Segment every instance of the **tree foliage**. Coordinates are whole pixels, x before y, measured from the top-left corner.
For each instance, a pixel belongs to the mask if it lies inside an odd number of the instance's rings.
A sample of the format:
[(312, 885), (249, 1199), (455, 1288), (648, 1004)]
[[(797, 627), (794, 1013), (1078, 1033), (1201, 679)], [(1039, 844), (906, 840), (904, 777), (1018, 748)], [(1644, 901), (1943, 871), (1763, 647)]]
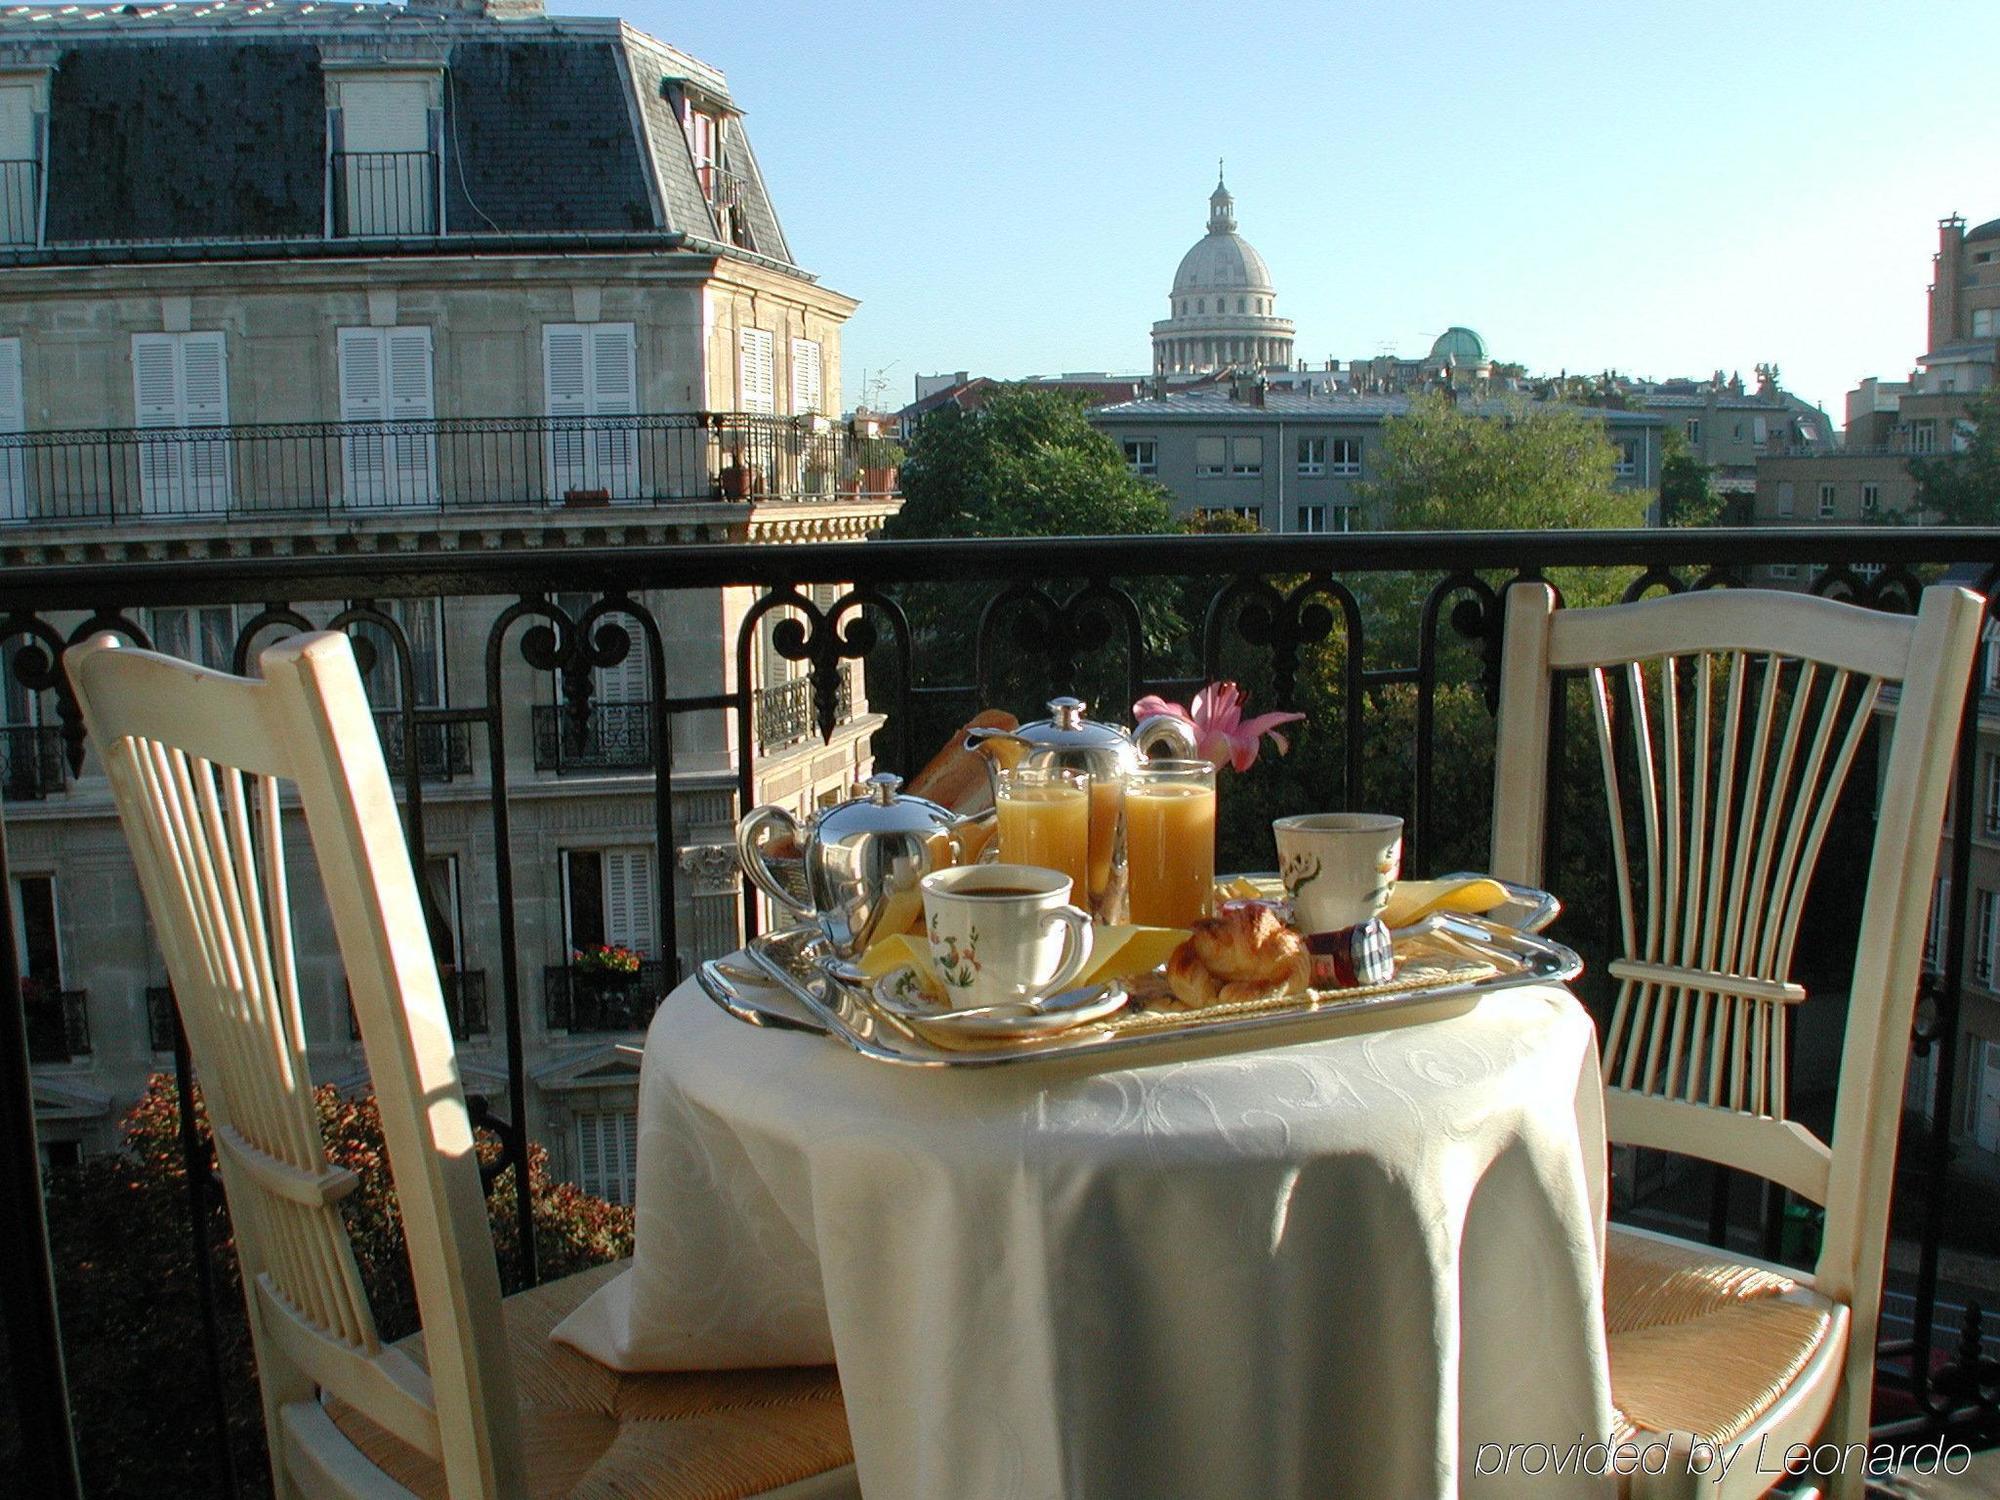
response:
[(1681, 432), (1670, 425), (1663, 433), (1660, 493), (1660, 518), (1663, 525), (1684, 528), (1723, 525), (1728, 515), (1728, 500), (1713, 489), (1710, 483), (1711, 468), (1694, 456)]
[(1616, 453), (1600, 422), (1578, 411), (1552, 404), (1513, 402), (1496, 415), (1477, 414), (1436, 395), (1414, 399), (1407, 412), (1382, 424), (1382, 456), (1365, 492), (1384, 530), (1534, 530), (1616, 528), (1642, 525), (1647, 504), (1643, 493), (1617, 490), (1612, 479)]
[[(47, 1199), (65, 1351), (86, 1493), (97, 1499), (214, 1493), (211, 1453), (213, 1422), (174, 1081), (158, 1074), (124, 1122), (124, 1151), (50, 1174)], [(323, 1085), (315, 1096), (330, 1161), (358, 1173), (359, 1185), (342, 1203), (360, 1274), (384, 1340), (414, 1332), (417, 1318), (403, 1234), (374, 1098), (346, 1097)], [(237, 1260), (227, 1212), (216, 1193), (207, 1223), (232, 1451), (251, 1492), (267, 1485), (262, 1419)], [(546, 1151), (530, 1146), (530, 1186), (541, 1275), (550, 1279), (631, 1253), (633, 1214), (549, 1177)], [(487, 1200), (504, 1285), (521, 1282), (514, 1226), (514, 1173), (508, 1172)], [(197, 1097), (198, 1137), (212, 1162), (212, 1140)], [(495, 1159), (497, 1142), (480, 1139), (481, 1158)]]
[(1971, 433), (1963, 446), (1948, 452), (1912, 458), (1907, 466), (1918, 486), (1916, 507), (1945, 525), (2000, 525), (2000, 385), (1983, 392), (1970, 406)]

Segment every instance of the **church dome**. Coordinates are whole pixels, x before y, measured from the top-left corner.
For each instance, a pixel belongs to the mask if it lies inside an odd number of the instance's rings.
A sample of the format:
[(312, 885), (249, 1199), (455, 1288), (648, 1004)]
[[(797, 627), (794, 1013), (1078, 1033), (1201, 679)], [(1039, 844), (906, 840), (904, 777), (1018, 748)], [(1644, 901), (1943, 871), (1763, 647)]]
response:
[(1274, 291), (1268, 268), (1260, 254), (1237, 232), (1233, 199), (1220, 179), (1211, 197), (1208, 233), (1183, 256), (1173, 280), (1172, 294), (1217, 291), (1270, 293)]
[(1455, 324), (1437, 337), (1431, 348), (1430, 359), (1436, 363), (1454, 363), (1461, 367), (1472, 367), (1488, 364), (1489, 358), (1484, 340), (1472, 329)]

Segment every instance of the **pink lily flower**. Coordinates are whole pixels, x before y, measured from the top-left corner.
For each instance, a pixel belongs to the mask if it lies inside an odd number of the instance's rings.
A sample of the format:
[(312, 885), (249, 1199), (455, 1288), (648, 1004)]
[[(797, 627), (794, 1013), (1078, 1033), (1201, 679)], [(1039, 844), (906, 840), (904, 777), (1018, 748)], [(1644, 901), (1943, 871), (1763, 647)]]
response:
[(1247, 771), (1258, 757), (1261, 739), (1268, 734), (1280, 754), (1288, 753), (1289, 743), (1277, 726), (1305, 719), (1297, 712), (1273, 712), (1246, 718), (1242, 714), (1248, 699), (1235, 682), (1227, 681), (1209, 684), (1195, 695), (1192, 710), (1150, 694), (1133, 705), (1135, 720), (1163, 714), (1187, 722), (1194, 732), (1198, 754), (1219, 768), (1227, 761), (1239, 772)]

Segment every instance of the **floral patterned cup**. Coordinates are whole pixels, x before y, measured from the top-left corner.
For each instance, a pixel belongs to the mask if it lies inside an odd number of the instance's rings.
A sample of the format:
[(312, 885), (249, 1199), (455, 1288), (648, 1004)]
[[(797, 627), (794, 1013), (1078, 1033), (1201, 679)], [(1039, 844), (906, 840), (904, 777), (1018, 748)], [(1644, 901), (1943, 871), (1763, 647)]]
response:
[(1273, 823), (1282, 881), (1292, 903), (1295, 923), (1306, 934), (1330, 933), (1355, 927), (1379, 915), (1386, 906), (1400, 870), (1403, 820), (1390, 814), (1330, 813), (1279, 818)]
[(1093, 947), (1090, 915), (1070, 902), (1073, 881), (1057, 871), (1029, 865), (997, 863), (949, 868), (925, 876), (921, 882), (933, 978), (953, 1009), (1000, 1004), (1029, 1004), (1073, 984), (1089, 963)]

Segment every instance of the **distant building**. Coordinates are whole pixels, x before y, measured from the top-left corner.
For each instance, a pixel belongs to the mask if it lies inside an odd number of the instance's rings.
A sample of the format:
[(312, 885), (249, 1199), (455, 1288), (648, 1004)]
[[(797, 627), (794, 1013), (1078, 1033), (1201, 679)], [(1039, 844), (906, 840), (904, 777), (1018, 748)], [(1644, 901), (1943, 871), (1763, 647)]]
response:
[(1008, 382), (959, 370), (953, 374), (915, 377), (916, 398), (889, 419), (900, 442), (909, 443), (922, 419), (934, 411), (950, 405), (962, 410), (976, 409), (1005, 387), (1016, 386), (1071, 394), (1090, 406), (1136, 399), (1150, 384), (1145, 376), (1086, 372), (1049, 377), (1031, 376)]
[(1836, 433), (1831, 419), (1823, 409), (1779, 387), (1775, 366), (1758, 366), (1756, 389), (1747, 391), (1740, 376), (1725, 380), (1719, 370), (1708, 380), (1679, 379), (1631, 384), (1628, 400), (1632, 405), (1659, 413), (1684, 441), (1692, 458), (1708, 467), (1711, 489), (1722, 495), (1748, 498), (1756, 491), (1759, 460), (1774, 454), (1819, 455), (1836, 451)]
[(1275, 314), (1275, 287), (1264, 259), (1237, 230), (1234, 202), (1220, 175), (1211, 198), (1206, 234), (1185, 253), (1176, 271), (1169, 296), (1169, 317), (1152, 325), (1153, 369), (1157, 375), (1188, 375), (1230, 368), (1265, 368), (1291, 365), (1295, 325)]
[[(1367, 529), (1361, 487), (1380, 459), (1383, 421), (1408, 411), (1412, 396), (1290, 391), (1245, 375), (1234, 379), (1095, 408), (1090, 414), (1091, 423), (1118, 443), (1133, 473), (1157, 480), (1172, 493), (1176, 516), (1222, 511), (1244, 516), (1268, 531), (1314, 533)], [(1617, 484), (1632, 491), (1658, 489), (1662, 418), (1655, 413), (1576, 408), (1603, 421), (1617, 452)], [(1467, 409), (1498, 415), (1501, 403), (1467, 399)]]

